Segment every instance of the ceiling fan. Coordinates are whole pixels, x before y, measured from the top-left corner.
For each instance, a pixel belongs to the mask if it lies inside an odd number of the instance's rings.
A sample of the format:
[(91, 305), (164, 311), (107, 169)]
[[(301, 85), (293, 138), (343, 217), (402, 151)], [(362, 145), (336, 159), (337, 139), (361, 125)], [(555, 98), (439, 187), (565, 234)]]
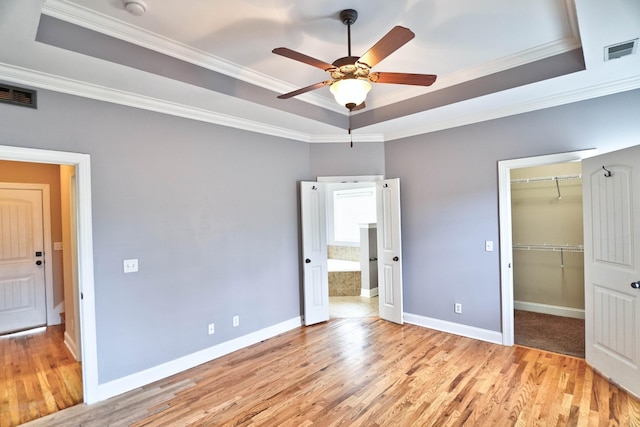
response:
[(337, 59), (331, 64), (283, 47), (273, 49), (273, 53), (319, 68), (330, 73), (331, 79), (327, 80), (278, 96), (279, 99), (287, 99), (328, 85), (337, 102), (351, 111), (359, 110), (365, 107), (365, 98), (371, 87), (371, 83), (381, 83), (430, 86), (435, 82), (437, 76), (432, 74), (419, 74), (388, 72), (371, 72), (372, 68), (385, 58), (415, 37), (414, 33), (406, 27), (395, 26), (363, 55), (359, 57), (351, 55), (351, 26), (356, 20), (359, 14), (353, 9), (347, 9), (340, 12), (340, 20), (347, 26), (348, 40), (348, 56)]

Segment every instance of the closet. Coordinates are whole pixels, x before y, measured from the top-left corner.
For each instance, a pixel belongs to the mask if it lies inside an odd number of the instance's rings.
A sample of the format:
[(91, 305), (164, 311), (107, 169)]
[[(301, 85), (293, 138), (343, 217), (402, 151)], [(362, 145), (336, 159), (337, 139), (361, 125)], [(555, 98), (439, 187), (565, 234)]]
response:
[[(531, 333), (547, 334), (528, 341), (524, 345), (535, 346), (536, 342), (551, 341), (572, 341), (571, 345), (575, 347), (584, 342), (584, 279), (581, 164), (577, 162), (511, 170), (513, 258), (515, 325), (516, 344), (519, 340), (518, 331), (524, 329), (518, 325), (518, 319), (531, 318), (530, 313), (542, 313), (535, 322), (547, 322), (547, 324), (533, 324)], [(548, 350), (583, 356), (583, 349), (562, 351), (562, 343), (553, 343), (540, 344)], [(572, 325), (561, 328), (561, 332), (553, 333), (551, 326), (566, 321)], [(582, 336), (570, 337), (562, 336), (563, 330)], [(554, 319), (545, 315), (561, 316)]]

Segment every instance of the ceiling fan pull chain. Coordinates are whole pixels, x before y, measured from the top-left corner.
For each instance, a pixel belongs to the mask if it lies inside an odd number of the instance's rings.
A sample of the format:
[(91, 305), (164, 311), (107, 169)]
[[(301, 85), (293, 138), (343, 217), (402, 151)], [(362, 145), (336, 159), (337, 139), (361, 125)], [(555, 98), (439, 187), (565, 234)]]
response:
[(348, 129), (348, 133), (350, 136), (350, 148), (353, 148), (353, 135), (351, 131), (351, 130), (350, 126)]

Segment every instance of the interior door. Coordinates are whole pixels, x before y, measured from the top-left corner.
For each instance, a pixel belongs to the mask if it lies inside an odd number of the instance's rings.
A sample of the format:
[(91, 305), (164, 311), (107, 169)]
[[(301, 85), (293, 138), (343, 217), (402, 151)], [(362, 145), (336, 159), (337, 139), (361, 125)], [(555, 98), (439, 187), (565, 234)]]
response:
[(640, 196), (640, 145), (631, 148), (583, 160), (584, 240), (585, 270), (585, 311), (586, 361), (603, 375), (640, 397), (640, 291), (636, 284), (640, 279)]
[(0, 191), (0, 333), (4, 333), (46, 325), (46, 310), (45, 287), (42, 194), (41, 190), (7, 189), (3, 187)]
[(378, 231), (377, 235), (378, 267), (379, 314), (382, 319), (401, 324), (403, 323), (402, 267), (400, 208), (400, 187), (399, 178), (377, 181), (377, 222)]
[(329, 320), (329, 297), (327, 263), (326, 222), (326, 212), (325, 187), (324, 183), (312, 182), (300, 182), (302, 237), (302, 247), (304, 318), (304, 325), (311, 325)]

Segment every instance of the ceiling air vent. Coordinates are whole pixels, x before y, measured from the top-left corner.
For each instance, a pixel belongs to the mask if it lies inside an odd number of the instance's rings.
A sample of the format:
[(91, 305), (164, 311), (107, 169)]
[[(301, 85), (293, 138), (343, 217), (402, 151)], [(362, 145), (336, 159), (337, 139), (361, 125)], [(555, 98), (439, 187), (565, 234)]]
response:
[(36, 91), (28, 89), (14, 87), (0, 84), (0, 102), (9, 103), (14, 105), (27, 106), (25, 107), (37, 108), (36, 101)]
[(635, 54), (637, 49), (638, 39), (632, 40), (605, 47), (604, 50), (605, 51), (604, 60), (607, 61), (629, 55)]

